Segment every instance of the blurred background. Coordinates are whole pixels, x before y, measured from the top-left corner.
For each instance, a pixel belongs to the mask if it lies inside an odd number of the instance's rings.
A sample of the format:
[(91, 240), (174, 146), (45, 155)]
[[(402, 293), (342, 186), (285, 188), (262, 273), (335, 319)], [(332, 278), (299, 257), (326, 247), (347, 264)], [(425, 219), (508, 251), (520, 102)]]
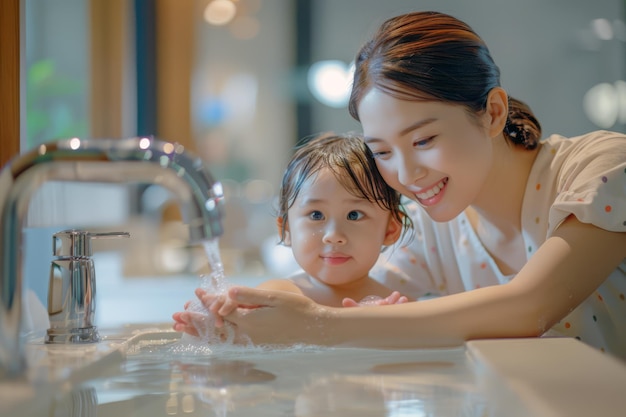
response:
[[(180, 143), (207, 160), (215, 177), (224, 183), (226, 192), (225, 236), (219, 241), (227, 274), (278, 275), (291, 271), (288, 256), (283, 262), (276, 244), (273, 205), (284, 167), (298, 138), (326, 130), (349, 131), (360, 129), (346, 111), (351, 63), (357, 50), (385, 18), (408, 11), (429, 10), (445, 11), (469, 23), (486, 41), (502, 73), (502, 86), (512, 95), (530, 104), (541, 122), (546, 136), (553, 133), (573, 136), (595, 129), (624, 130), (626, 123), (626, 96), (624, 0), (532, 0), (504, 2), (500, 0), (27, 0), (22, 0), (24, 58), (22, 80), (25, 99), (21, 151), (62, 136), (121, 138), (145, 134)], [(154, 276), (198, 271), (203, 268), (187, 245), (184, 225), (180, 223), (176, 205), (166, 191), (153, 186), (86, 185), (48, 183), (37, 194), (29, 209), (28, 225), (38, 236), (60, 230), (61, 226), (130, 231), (133, 238), (125, 242), (107, 241), (102, 248), (123, 248), (127, 260), (122, 268), (126, 277)], [(47, 256), (51, 256), (49, 237), (28, 240)]]

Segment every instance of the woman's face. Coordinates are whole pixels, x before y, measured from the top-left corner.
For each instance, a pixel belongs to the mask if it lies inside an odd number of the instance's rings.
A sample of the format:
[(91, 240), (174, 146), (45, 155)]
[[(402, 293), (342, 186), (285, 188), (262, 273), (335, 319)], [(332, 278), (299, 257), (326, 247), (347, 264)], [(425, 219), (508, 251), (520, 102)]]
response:
[(483, 190), (486, 181), (492, 166), (493, 149), (487, 128), (479, 125), (483, 119), (472, 119), (464, 107), (435, 101), (406, 101), (397, 99), (376, 89), (372, 89), (363, 98), (358, 108), (366, 144), (373, 152), (378, 168), (386, 182), (405, 196), (420, 203), (435, 221), (448, 221), (455, 217), (473, 203)]

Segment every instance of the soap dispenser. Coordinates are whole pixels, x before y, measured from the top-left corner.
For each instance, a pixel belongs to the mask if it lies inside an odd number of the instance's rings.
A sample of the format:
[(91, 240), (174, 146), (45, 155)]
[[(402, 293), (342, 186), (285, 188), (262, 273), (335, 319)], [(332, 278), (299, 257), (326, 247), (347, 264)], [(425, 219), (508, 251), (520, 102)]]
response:
[(99, 342), (100, 338), (95, 324), (95, 307), (96, 281), (91, 240), (97, 238), (107, 238), (130, 237), (128, 232), (114, 232), (94, 233), (86, 231), (73, 229), (58, 232), (53, 235), (53, 252), (54, 258), (51, 263), (48, 296), (48, 311), (50, 322), (50, 327), (45, 338), (45, 343), (52, 344), (85, 343)]

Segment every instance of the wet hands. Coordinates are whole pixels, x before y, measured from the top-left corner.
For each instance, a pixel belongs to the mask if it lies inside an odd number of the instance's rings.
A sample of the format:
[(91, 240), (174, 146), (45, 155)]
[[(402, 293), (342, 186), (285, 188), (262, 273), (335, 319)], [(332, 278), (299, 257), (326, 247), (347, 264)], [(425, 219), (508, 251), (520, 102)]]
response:
[[(246, 287), (232, 287), (226, 295), (211, 294), (203, 290), (196, 290), (196, 294), (203, 305), (210, 314), (211, 318), (215, 317), (215, 332), (220, 330), (217, 326), (218, 316), (222, 325), (234, 326), (239, 339), (258, 345), (289, 345), (305, 343), (316, 344), (329, 344), (326, 340), (326, 330), (324, 325), (333, 309), (324, 307), (317, 304), (308, 297), (284, 291), (257, 289)], [(193, 335), (203, 334), (193, 324), (193, 312), (187, 311), (174, 314), (174, 329)]]
[(219, 328), (224, 327), (224, 317), (229, 315), (238, 308), (247, 309), (251, 309), (258, 308), (258, 305), (249, 305), (240, 304), (235, 301), (228, 294), (213, 294), (200, 288), (195, 291), (196, 295), (208, 312), (214, 315), (215, 319), (215, 326)]
[[(332, 326), (326, 325), (341, 309), (322, 306), (305, 296), (284, 291), (260, 289), (245, 287), (231, 287), (227, 294), (214, 294), (201, 289), (196, 289), (196, 295), (210, 316), (216, 334), (225, 327), (234, 327), (239, 339), (243, 338), (257, 345), (288, 345), (299, 344), (334, 345), (332, 331)], [(196, 323), (204, 324), (194, 315), (203, 314), (191, 311), (174, 313), (174, 329), (195, 336), (201, 335), (203, 330), (199, 331)], [(395, 290), (388, 297), (375, 299), (367, 297), (359, 302), (349, 298), (343, 300), (343, 307), (368, 306), (377, 306), (406, 303), (410, 300)]]
[(193, 324), (201, 319), (201, 313), (184, 311), (182, 312), (175, 312), (172, 316), (175, 322), (173, 328), (175, 331), (182, 332), (199, 338), (199, 334), (195, 324)]
[(331, 327), (328, 322), (337, 309), (320, 305), (305, 296), (286, 291), (262, 289), (245, 287), (232, 287), (229, 292), (229, 296), (241, 306), (256, 306), (252, 308), (238, 308), (226, 318), (228, 322), (235, 324), (241, 333), (246, 335), (254, 344), (277, 345), (312, 344), (323, 345), (331, 344), (329, 331)]
[(225, 341), (226, 337), (222, 330), (225, 326), (224, 318), (230, 314), (238, 308), (245, 309), (251, 309), (258, 306), (240, 304), (234, 301), (226, 294), (216, 294), (201, 288), (194, 290), (199, 301), (187, 301), (184, 306), (185, 311), (177, 312), (172, 315), (174, 322), (173, 329), (197, 337), (203, 337), (209, 332), (214, 331), (214, 333), (207, 338), (212, 339), (217, 335), (219, 340)]

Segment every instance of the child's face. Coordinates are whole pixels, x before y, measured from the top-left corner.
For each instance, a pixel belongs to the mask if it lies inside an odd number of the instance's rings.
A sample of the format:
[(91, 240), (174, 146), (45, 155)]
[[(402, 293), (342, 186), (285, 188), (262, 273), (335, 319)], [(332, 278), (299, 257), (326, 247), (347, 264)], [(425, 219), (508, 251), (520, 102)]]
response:
[(490, 135), (492, 120), (487, 112), (479, 121), (471, 118), (464, 107), (440, 102), (428, 101), (409, 101), (399, 100), (372, 88), (364, 97), (359, 106), (359, 113), (365, 137), (365, 141), (374, 154), (379, 171), (387, 183), (402, 194), (420, 203), (435, 221), (449, 221), (490, 190), (485, 185), (493, 166), (493, 139)]
[(291, 245), (296, 261), (309, 275), (329, 285), (343, 285), (366, 277), (377, 260), (383, 245), (388, 245), (396, 241), (402, 227), (392, 217), (389, 211), (382, 209), (376, 204), (355, 196), (345, 189), (328, 169), (323, 169), (304, 183), (298, 196), (288, 213), (288, 220), (285, 243)]

